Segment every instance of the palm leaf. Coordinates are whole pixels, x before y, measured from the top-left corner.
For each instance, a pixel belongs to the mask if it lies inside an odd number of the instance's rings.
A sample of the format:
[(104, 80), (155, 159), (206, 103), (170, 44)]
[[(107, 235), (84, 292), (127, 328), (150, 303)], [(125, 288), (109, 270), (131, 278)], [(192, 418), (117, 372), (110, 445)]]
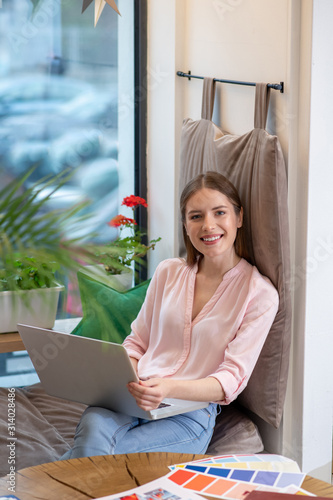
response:
[[(66, 171), (56, 176), (48, 176), (36, 182), (27, 189), (22, 188), (33, 172), (32, 168), (21, 179), (13, 181), (0, 191), (0, 290), (15, 290), (47, 286), (54, 280), (54, 273), (56, 268), (58, 273), (66, 274), (77, 271), (81, 266), (79, 262), (80, 259), (86, 263), (96, 263), (100, 247), (86, 241), (93, 241), (93, 233), (82, 238), (68, 235), (75, 234), (75, 228), (81, 228), (90, 216), (84, 212), (90, 203), (86, 200), (64, 210), (48, 210), (48, 203), (53, 194), (65, 184), (73, 174)], [(115, 248), (114, 252), (116, 261), (120, 250)], [(108, 245), (109, 253), (113, 252), (112, 246)]]

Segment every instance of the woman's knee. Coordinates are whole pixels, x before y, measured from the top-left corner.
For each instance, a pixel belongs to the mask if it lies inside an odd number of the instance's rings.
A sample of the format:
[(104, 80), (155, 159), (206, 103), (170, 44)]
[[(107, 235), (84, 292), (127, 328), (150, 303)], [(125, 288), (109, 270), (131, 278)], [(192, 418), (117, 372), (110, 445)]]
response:
[(113, 443), (116, 439), (120, 439), (122, 435), (126, 433), (131, 427), (137, 425), (138, 419), (106, 409), (98, 407), (88, 407), (84, 412), (78, 425), (76, 432), (75, 440), (83, 438), (87, 440), (92, 436), (94, 439), (103, 440), (103, 439), (107, 442)]
[(102, 408), (94, 407), (88, 407), (84, 412), (81, 417), (80, 421), (77, 427), (76, 434), (77, 435), (83, 432), (87, 435), (92, 432), (96, 433), (96, 431), (103, 428), (106, 423), (108, 419), (107, 411), (109, 411)]

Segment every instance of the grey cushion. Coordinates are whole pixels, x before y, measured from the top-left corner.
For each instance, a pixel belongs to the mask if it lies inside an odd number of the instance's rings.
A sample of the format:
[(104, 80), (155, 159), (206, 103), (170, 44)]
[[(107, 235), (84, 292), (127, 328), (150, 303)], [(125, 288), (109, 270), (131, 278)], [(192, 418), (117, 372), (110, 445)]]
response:
[(210, 455), (239, 454), (247, 454), (258, 453), (264, 450), (264, 446), (258, 430), (256, 426), (249, 417), (248, 417), (234, 405), (230, 404), (222, 407), (222, 412), (218, 415), (212, 439), (206, 453)]
[[(27, 388), (15, 390), (15, 408), (16, 412), (15, 425), (15, 438), (16, 436), (15, 447), (16, 470), (56, 460), (72, 446), (76, 426), (85, 407), (84, 405), (63, 400), (47, 395), (39, 383)], [(7, 417), (8, 389), (0, 387), (0, 450), (6, 450), (8, 442)], [(0, 453), (0, 476), (5, 476), (9, 473), (8, 457), (7, 453)]]
[[(81, 404), (60, 399), (46, 394), (40, 383), (26, 388), (16, 389), (16, 408), (16, 470), (57, 460), (72, 446), (76, 426), (86, 406)], [(218, 416), (214, 434), (206, 454), (217, 455), (235, 453), (256, 453), (263, 450), (263, 445), (257, 429), (251, 420), (235, 407), (230, 405), (222, 408), (222, 413)], [(8, 389), (0, 387), (0, 449), (5, 450), (8, 443), (7, 417)], [(0, 453), (0, 477), (6, 476), (8, 472), (8, 457), (6, 453)]]

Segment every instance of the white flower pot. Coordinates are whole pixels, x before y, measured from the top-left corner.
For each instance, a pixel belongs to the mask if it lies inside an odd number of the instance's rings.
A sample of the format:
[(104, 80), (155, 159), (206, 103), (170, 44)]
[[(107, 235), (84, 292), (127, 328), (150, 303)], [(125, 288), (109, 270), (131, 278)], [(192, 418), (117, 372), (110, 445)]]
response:
[(60, 291), (64, 290), (64, 287), (59, 285), (54, 287), (20, 291), (6, 291), (0, 292), (0, 333), (17, 332), (17, 323), (21, 323), (50, 329), (54, 326), (59, 298)]
[(132, 288), (133, 284), (133, 270), (129, 268), (128, 270), (124, 271), (120, 274), (115, 275), (109, 274), (106, 272), (103, 265), (91, 265), (89, 266), (85, 266), (83, 272), (102, 283), (104, 283), (109, 286), (119, 291), (123, 291)]

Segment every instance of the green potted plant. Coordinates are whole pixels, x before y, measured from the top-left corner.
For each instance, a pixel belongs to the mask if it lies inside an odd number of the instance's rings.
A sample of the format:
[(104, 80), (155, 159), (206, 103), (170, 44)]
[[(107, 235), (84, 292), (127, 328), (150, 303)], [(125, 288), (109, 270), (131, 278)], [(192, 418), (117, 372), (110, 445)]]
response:
[(150, 241), (146, 245), (144, 242), (146, 235), (138, 226), (135, 216), (135, 213), (139, 206), (146, 208), (148, 207), (147, 201), (142, 197), (131, 195), (124, 198), (121, 205), (130, 208), (132, 217), (128, 217), (120, 214), (112, 218), (108, 224), (111, 227), (119, 229), (120, 233), (116, 239), (102, 247), (97, 249), (95, 256), (100, 265), (99, 267), (93, 266), (87, 266), (86, 271), (97, 279), (120, 290), (124, 290), (130, 288), (133, 283), (133, 274), (134, 268), (133, 264), (136, 263), (136, 268), (145, 265), (144, 258), (149, 251), (154, 249), (156, 245), (162, 238), (158, 238)]
[[(59, 277), (75, 272), (81, 267), (79, 261), (91, 263), (96, 262), (97, 246), (77, 238), (68, 237), (88, 218), (82, 214), (89, 203), (85, 201), (64, 210), (48, 210), (49, 199), (68, 181), (71, 174), (65, 172), (55, 176), (48, 176), (34, 183), (28, 188), (24, 188), (26, 181), (30, 180), (34, 169), (30, 169), (22, 178), (13, 181), (0, 190), (0, 314), (1, 320), (0, 333), (17, 331), (16, 322), (25, 322), (50, 329), (54, 325), (59, 295), (65, 289), (58, 281)], [(119, 251), (112, 248), (112, 244), (107, 247), (111, 259), (118, 259)], [(92, 241), (93, 234), (88, 240)]]

